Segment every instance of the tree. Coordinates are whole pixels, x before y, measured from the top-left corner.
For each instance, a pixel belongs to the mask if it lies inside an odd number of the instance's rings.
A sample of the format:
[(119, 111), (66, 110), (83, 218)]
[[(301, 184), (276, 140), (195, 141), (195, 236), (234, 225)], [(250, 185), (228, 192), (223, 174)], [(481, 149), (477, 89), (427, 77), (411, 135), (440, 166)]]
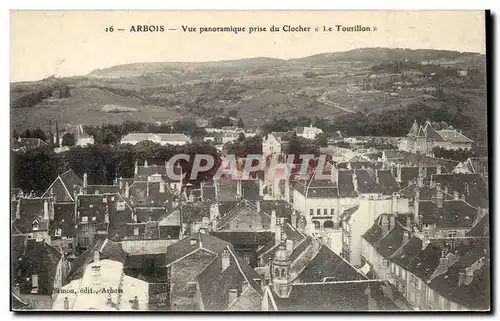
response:
[(12, 133), (12, 138), (16, 139), (16, 141), (19, 137), (19, 136), (16, 130), (14, 129)]
[(240, 118), (238, 121), (238, 125), (237, 123), (238, 128), (245, 128), (243, 120)]
[(328, 139), (326, 135), (327, 134), (321, 133), (317, 135), (315, 139), (316, 144), (321, 147), (326, 147), (328, 143)]
[(230, 118), (228, 117), (214, 117), (216, 118), (212, 118), (211, 122), (213, 127), (216, 128), (221, 128), (225, 126), (232, 126), (232, 122)]
[(40, 128), (36, 128), (35, 130), (31, 132), (31, 137), (34, 138), (38, 138), (42, 140), (42, 141), (46, 141), (47, 138), (46, 137), (45, 133)]
[(67, 133), (63, 135), (62, 140), (62, 146), (74, 146), (75, 144), (75, 139), (73, 134), (71, 133)]
[(108, 145), (113, 145), (119, 142), (119, 138), (110, 130), (106, 130), (104, 136), (102, 140), (102, 143)]

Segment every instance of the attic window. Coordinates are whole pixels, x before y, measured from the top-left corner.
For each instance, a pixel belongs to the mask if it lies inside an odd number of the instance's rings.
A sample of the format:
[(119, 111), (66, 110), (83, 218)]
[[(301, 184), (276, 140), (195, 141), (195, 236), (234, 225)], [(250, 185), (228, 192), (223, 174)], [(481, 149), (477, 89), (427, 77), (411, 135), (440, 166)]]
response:
[(82, 222), (85, 223), (89, 222), (88, 221), (88, 217), (87, 216), (83, 216), (82, 218)]
[(61, 236), (62, 234), (62, 230), (59, 228), (55, 230), (55, 236)]
[(113, 195), (111, 198), (111, 201), (115, 201), (115, 197)]
[(94, 207), (93, 204), (90, 204), (89, 207), (91, 209)]
[(35, 232), (36, 231), (39, 229), (39, 225), (38, 221), (35, 220), (32, 224), (32, 228)]
[(103, 198), (102, 201), (103, 203), (107, 203), (107, 198)]

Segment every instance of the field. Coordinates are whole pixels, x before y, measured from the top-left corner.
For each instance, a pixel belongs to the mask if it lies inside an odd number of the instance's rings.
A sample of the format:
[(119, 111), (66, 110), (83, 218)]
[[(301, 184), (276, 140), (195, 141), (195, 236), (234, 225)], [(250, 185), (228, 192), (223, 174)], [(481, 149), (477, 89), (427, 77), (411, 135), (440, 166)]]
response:
[[(165, 122), (187, 117), (206, 119), (231, 113), (251, 126), (261, 125), (274, 118), (307, 117), (325, 117), (333, 119), (340, 115), (359, 112), (367, 115), (401, 109), (416, 103), (423, 103), (437, 109), (444, 103), (454, 113), (458, 107), (466, 114), (475, 118), (480, 126), (486, 126), (486, 110), (484, 83), (478, 85), (449, 72), (455, 68), (476, 68), (484, 73), (484, 55), (444, 51), (368, 48), (342, 53), (329, 53), (298, 59), (287, 60), (263, 58), (201, 63), (141, 63), (117, 66), (95, 71), (85, 76), (58, 79), (52, 78), (30, 83), (11, 83), (11, 106), (20, 97), (43, 88), (63, 83), (69, 87), (70, 96), (62, 99), (45, 99), (37, 103), (10, 109), (12, 125), (17, 131), (30, 127), (47, 127), (49, 122), (92, 124), (119, 123), (125, 120), (137, 120), (155, 122)], [(413, 65), (395, 71), (383, 65), (399, 59), (405, 62), (411, 60), (418, 61), (421, 70), (415, 70)], [(421, 71), (434, 70), (447, 73), (438, 79), (423, 76)], [(106, 111), (105, 105), (114, 105), (138, 110)], [(432, 92), (438, 87), (442, 88), (447, 98), (439, 98)]]

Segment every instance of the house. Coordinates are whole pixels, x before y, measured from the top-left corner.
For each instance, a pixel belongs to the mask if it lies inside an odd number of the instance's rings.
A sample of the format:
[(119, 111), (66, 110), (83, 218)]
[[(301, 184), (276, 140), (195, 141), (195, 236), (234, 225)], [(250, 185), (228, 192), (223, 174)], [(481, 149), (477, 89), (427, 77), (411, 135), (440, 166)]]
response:
[(20, 137), (16, 140), (17, 139), (11, 139), (11, 149), (12, 151), (21, 152), (25, 152), (29, 150), (45, 147), (49, 147), (49, 145), (44, 141), (39, 138), (24, 138)]
[[(336, 271), (329, 271), (331, 275), (320, 282), (305, 282), (293, 283), (290, 274), (290, 254), (282, 244), (274, 256), (271, 269), (272, 279), (271, 283), (265, 287), (262, 302), (262, 311), (359, 311), (408, 309), (403, 299), (398, 301), (385, 289), (391, 286), (380, 280), (368, 280), (361, 275), (356, 279), (358, 275), (355, 270), (348, 266), (343, 267)], [(322, 250), (316, 255), (325, 255)]]
[(85, 131), (82, 124), (78, 124), (74, 125), (72, 124), (67, 124), (65, 127), (60, 130), (59, 141), (59, 146), (62, 146), (64, 134), (72, 134), (74, 138), (75, 144), (75, 146), (85, 146), (89, 145), (94, 144), (94, 138), (86, 132)]
[(54, 302), (52, 310), (65, 311), (88, 311), (92, 310), (105, 311), (145, 311), (149, 310), (149, 285), (147, 282), (125, 275), (123, 263), (111, 260), (100, 259), (100, 253), (95, 250), (93, 262), (86, 267), (82, 277), (74, 280), (60, 289)]
[(170, 310), (175, 311), (189, 311), (202, 309), (197, 282), (198, 275), (218, 256), (222, 254), (231, 244), (204, 233), (197, 233), (197, 234), (187, 237), (172, 245), (167, 248), (167, 264), (166, 264), (170, 287), (169, 294)]
[(29, 239), (25, 236), (13, 236), (12, 245), (12, 278), (13, 292), (16, 298), (28, 305), (31, 309), (44, 310), (51, 309), (56, 290), (61, 288), (68, 272), (69, 267), (64, 255), (42, 239)]
[(75, 196), (80, 190), (83, 185), (83, 181), (71, 168), (65, 172), (59, 175), (49, 187), (41, 197), (53, 197), (56, 202), (75, 202)]
[(28, 238), (37, 239), (44, 239), (49, 245), (51, 242), (50, 233), (49, 229), (50, 223), (54, 218), (54, 199), (49, 197), (44, 197), (40, 198), (23, 198), (19, 199), (17, 208), (16, 209), (16, 217), (11, 226), (20, 234), (26, 235)]
[(323, 133), (323, 130), (320, 129), (312, 126), (312, 122), (309, 127), (298, 127), (295, 129), (296, 135), (307, 139), (313, 140), (317, 137), (316, 136)]
[(177, 133), (130, 133), (126, 135), (121, 139), (121, 144), (130, 144), (134, 145), (140, 142), (145, 141), (151, 141), (163, 145), (183, 145), (191, 143), (191, 138), (183, 134)]
[(266, 159), (271, 155), (275, 155), (278, 157), (285, 155), (287, 152), (290, 139), (294, 132), (272, 132), (262, 138), (262, 156)]
[(344, 212), (342, 219), (342, 257), (355, 266), (362, 266), (362, 261), (361, 256), (363, 247), (362, 238), (363, 234), (369, 229), (372, 223), (377, 217), (383, 213), (406, 213), (410, 212), (408, 199), (401, 198), (397, 192), (390, 196), (372, 195), (362, 196), (359, 201), (359, 205)]
[(67, 256), (74, 252), (76, 244), (76, 231), (75, 227), (76, 223), (75, 207), (75, 203), (71, 202), (67, 202), (65, 203), (54, 203), (54, 215), (53, 219), (50, 223), (49, 230), (49, 235), (51, 239), (51, 245), (58, 249)]
[(473, 140), (469, 139), (460, 132), (452, 128), (440, 130), (438, 131), (433, 128), (430, 121), (426, 121), (424, 125), (419, 126), (415, 120), (406, 138), (400, 141), (399, 149), (405, 151), (418, 154), (431, 155), (433, 154), (433, 148), (438, 147), (448, 150), (458, 150), (456, 149), (470, 150), (472, 147)]
[(478, 174), (482, 177), (485, 182), (488, 182), (488, 157), (472, 157), (463, 162), (458, 164), (453, 171), (455, 173), (463, 173)]
[(243, 260), (235, 253), (231, 246), (227, 245), (222, 252), (197, 275), (196, 282), (196, 293), (193, 295), (199, 299), (199, 306), (200, 310), (211, 311), (221, 311), (225, 310), (236, 311), (259, 311), (261, 307), (262, 296), (261, 279), (259, 275)]
[[(488, 262), (487, 253), (488, 240), (483, 238), (468, 238), (438, 239), (428, 240), (419, 233), (412, 230), (410, 221), (407, 226), (404, 222), (409, 216), (398, 217), (391, 221), (392, 214), (382, 214), (373, 225), (363, 236), (363, 257), (373, 276), (389, 281), (407, 300), (417, 310), (481, 310), (489, 308), (489, 299), (488, 282), (483, 266), (487, 266)], [(479, 300), (465, 299), (467, 295), (478, 295)], [(475, 278), (476, 284), (471, 287), (467, 287)], [(468, 270), (469, 278), (467, 284), (465, 275)], [(463, 282), (458, 282), (461, 277)], [(448, 278), (453, 284), (448, 283)]]

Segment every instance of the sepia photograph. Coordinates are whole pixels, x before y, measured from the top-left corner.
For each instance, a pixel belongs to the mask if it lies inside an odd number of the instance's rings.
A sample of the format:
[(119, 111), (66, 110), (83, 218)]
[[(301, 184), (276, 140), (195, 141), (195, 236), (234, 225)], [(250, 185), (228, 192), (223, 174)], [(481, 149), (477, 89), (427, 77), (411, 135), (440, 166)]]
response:
[(30, 311), (49, 312), (273, 312), (491, 312), (490, 193), (488, 144), (487, 51), (489, 11), (85, 11), (10, 10), (10, 310), (19, 314)]

